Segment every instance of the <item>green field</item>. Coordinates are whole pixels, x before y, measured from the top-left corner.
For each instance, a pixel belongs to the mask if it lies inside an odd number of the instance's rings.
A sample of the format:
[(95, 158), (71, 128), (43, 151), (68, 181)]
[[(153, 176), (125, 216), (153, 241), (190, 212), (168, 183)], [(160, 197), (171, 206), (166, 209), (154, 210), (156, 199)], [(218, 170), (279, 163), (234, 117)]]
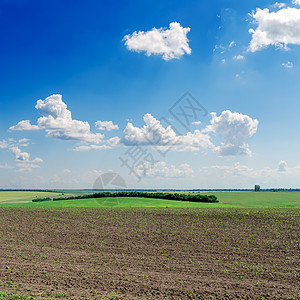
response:
[(221, 204), (224, 203), (242, 206), (251, 207), (300, 207), (300, 192), (243, 192), (238, 191), (228, 192), (227, 191), (223, 192), (215, 191), (217, 192), (207, 192), (204, 194), (210, 195), (212, 194), (216, 196)]
[(24, 202), (28, 202), (35, 198), (54, 197), (61, 195), (61, 193), (53, 192), (46, 192), (26, 191), (0, 191), (0, 204), (5, 203)]
[(178, 201), (155, 199), (147, 198), (125, 197), (118, 197), (114, 198), (108, 198), (86, 199), (67, 200), (61, 201), (48, 201), (42, 202), (12, 203), (1, 203), (0, 206), (17, 207), (183, 207), (187, 208), (200, 207), (238, 207), (235, 205), (222, 204), (206, 203), (202, 203), (190, 202)]
[[(128, 197), (116, 198), (80, 199), (72, 200), (56, 201), (38, 202), (34, 203), (30, 201), (36, 197), (40, 198), (47, 197), (57, 197), (60, 193), (43, 192), (11, 191), (8, 192), (0, 191), (0, 206), (19, 207), (192, 207), (258, 207), (300, 207), (300, 192), (227, 192), (229, 191), (223, 192), (200, 192), (209, 195), (216, 195), (220, 203), (201, 203), (177, 201), (143, 198), (132, 198)], [(76, 194), (80, 194), (78, 190)]]

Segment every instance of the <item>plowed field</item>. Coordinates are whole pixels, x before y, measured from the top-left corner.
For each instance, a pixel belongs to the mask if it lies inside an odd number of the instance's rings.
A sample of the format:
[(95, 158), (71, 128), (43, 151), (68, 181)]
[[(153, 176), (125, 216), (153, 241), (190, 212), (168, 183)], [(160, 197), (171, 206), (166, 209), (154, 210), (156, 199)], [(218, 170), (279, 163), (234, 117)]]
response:
[(0, 208), (0, 291), (5, 292), (13, 296), (53, 299), (145, 299), (285, 299), (299, 299), (299, 271), (300, 210), (296, 208), (274, 209), (248, 209), (244, 208), (216, 209), (192, 209), (80, 208), (61, 208), (57, 209), (43, 208)]

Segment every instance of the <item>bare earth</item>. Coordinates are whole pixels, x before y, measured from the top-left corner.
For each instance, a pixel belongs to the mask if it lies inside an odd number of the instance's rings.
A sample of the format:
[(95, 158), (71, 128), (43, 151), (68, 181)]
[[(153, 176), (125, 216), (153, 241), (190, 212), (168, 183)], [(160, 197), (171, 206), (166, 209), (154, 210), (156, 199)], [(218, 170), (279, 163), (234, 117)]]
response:
[(50, 209), (0, 208), (0, 291), (37, 298), (90, 299), (113, 299), (113, 295), (118, 299), (287, 299), (299, 299), (299, 242), (300, 238), (299, 209), (241, 209), (142, 209), (70, 208)]

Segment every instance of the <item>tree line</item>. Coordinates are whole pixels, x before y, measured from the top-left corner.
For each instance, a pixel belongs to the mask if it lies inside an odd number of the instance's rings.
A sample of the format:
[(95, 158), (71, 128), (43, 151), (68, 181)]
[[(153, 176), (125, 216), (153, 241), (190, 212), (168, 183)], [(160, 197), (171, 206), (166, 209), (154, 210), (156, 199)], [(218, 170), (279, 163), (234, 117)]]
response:
[(31, 201), (33, 202), (38, 202), (49, 201), (53, 200), (49, 197), (44, 197), (46, 198), (36, 198)]
[(71, 200), (80, 199), (102, 198), (117, 197), (129, 197), (150, 198), (181, 201), (195, 202), (218, 203), (217, 196), (213, 195), (192, 194), (174, 193), (150, 192), (126, 191), (119, 191), (117, 192), (102, 192), (98, 193), (88, 194), (76, 196), (53, 198), (53, 201)]

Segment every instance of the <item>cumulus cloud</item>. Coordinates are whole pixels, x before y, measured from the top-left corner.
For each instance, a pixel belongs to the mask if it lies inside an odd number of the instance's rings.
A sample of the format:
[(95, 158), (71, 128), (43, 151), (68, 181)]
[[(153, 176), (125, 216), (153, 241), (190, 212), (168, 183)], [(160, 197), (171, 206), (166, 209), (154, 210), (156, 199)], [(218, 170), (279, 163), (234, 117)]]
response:
[(288, 44), (295, 45), (300, 45), (300, 9), (295, 8), (287, 7), (274, 12), (270, 12), (267, 8), (263, 9), (257, 8), (255, 12), (253, 11), (251, 15), (257, 25), (256, 29), (251, 28), (248, 33), (252, 34), (252, 39), (248, 47), (248, 51), (253, 52), (263, 49), (271, 45), (278, 47), (287, 49)]
[(145, 125), (141, 128), (136, 127), (130, 122), (128, 122), (126, 127), (123, 132), (124, 132), (124, 136), (121, 140), (122, 143), (128, 146), (138, 144), (145, 145), (149, 144), (164, 145), (172, 143), (173, 144), (177, 142), (178, 138), (170, 125), (166, 129), (161, 125), (160, 121), (151, 115), (152, 114), (146, 113), (143, 118)]
[(202, 131), (207, 133), (211, 132), (223, 137), (223, 141), (220, 146), (216, 147), (215, 149), (219, 154), (223, 156), (230, 155), (251, 155), (251, 152), (247, 143), (246, 144), (247, 139), (251, 137), (256, 133), (259, 121), (241, 113), (232, 112), (227, 110), (222, 112), (220, 116), (217, 116), (216, 113), (211, 113), (212, 118), (209, 125)]
[(89, 123), (77, 120), (73, 120), (71, 114), (70, 110), (67, 109), (67, 105), (62, 101), (62, 95), (56, 94), (48, 97), (44, 100), (38, 100), (35, 107), (39, 112), (42, 116), (37, 120), (37, 125), (31, 125), (29, 120), (20, 121), (17, 125), (10, 127), (11, 130), (33, 130), (42, 129), (46, 131), (48, 137), (51, 137), (64, 140), (72, 140), (97, 144), (101, 142), (104, 136), (103, 134), (97, 133), (95, 134), (90, 131), (90, 127)]
[(96, 123), (95, 121), (95, 126), (96, 126), (98, 130), (105, 130), (109, 131), (114, 130), (118, 130), (119, 128), (120, 127), (116, 124), (115, 124), (111, 121), (97, 121)]
[[(131, 123), (128, 123), (124, 130), (124, 134), (119, 143), (129, 147), (137, 144), (142, 145), (151, 145), (163, 150), (167, 147), (176, 151), (198, 151), (204, 149), (213, 149), (222, 156), (231, 155), (252, 155), (249, 146), (246, 142), (248, 138), (252, 137), (256, 133), (258, 125), (258, 121), (240, 113), (233, 113), (228, 110), (222, 112), (220, 116), (217, 116), (216, 113), (211, 113), (212, 117), (209, 124), (202, 130), (196, 130), (193, 132), (187, 132), (186, 135), (177, 135), (169, 124), (168, 128), (163, 127), (159, 120), (158, 120), (150, 114), (147, 114), (143, 117), (145, 124), (142, 128), (136, 127)], [(221, 136), (223, 140), (220, 146), (216, 146), (212, 143), (210, 134), (213, 133)]]
[(28, 162), (30, 157), (30, 154), (26, 152), (22, 152), (20, 148), (16, 146), (14, 146), (10, 148), (10, 150), (15, 156), (16, 161), (23, 161)]
[(42, 159), (38, 157), (32, 160), (30, 160), (30, 153), (26, 152), (22, 152), (22, 150), (17, 146), (13, 146), (8, 149), (15, 155), (15, 159), (17, 162), (28, 163), (42, 163), (43, 161)]
[(300, 0), (293, 0), (292, 4), (293, 3), (295, 5), (300, 5)]
[(124, 37), (125, 44), (128, 49), (132, 51), (141, 52), (146, 52), (146, 56), (155, 55), (162, 55), (162, 58), (167, 61), (173, 59), (177, 59), (181, 58), (185, 54), (191, 54), (191, 48), (189, 47), (187, 35), (190, 30), (189, 27), (184, 28), (177, 22), (173, 22), (169, 24), (169, 29), (159, 28), (153, 28), (152, 30), (144, 32), (145, 31), (140, 31), (129, 34)]
[(287, 165), (286, 161), (280, 161), (278, 167), (278, 171), (281, 172), (286, 172), (287, 170)]
[(19, 122), (15, 125), (9, 128), (11, 130), (20, 131), (24, 131), (39, 130), (40, 128), (36, 125), (31, 125), (30, 120), (23, 120)]
[(282, 63), (282, 66), (286, 68), (289, 68), (290, 69), (294, 67), (293, 63), (292, 62), (288, 62), (286, 63)]
[(169, 165), (165, 162), (164, 161), (160, 161), (153, 164), (147, 163), (147, 162), (141, 165), (139, 165), (136, 171), (139, 176), (146, 177), (159, 177), (168, 178), (181, 177), (179, 178), (186, 177), (191, 177), (194, 173), (193, 169), (192, 168), (189, 164), (182, 164), (177, 167), (174, 165)]
[(170, 124), (166, 129), (159, 121), (149, 113), (144, 115), (143, 119), (145, 124), (142, 128), (136, 127), (131, 123), (129, 122), (123, 132), (125, 134), (119, 142), (127, 146), (130, 146), (138, 144), (141, 145), (151, 145), (162, 149), (165, 147), (172, 147), (173, 150), (182, 151), (189, 150), (194, 151), (208, 148), (213, 146), (208, 135), (203, 133), (199, 130), (195, 130), (193, 133), (189, 132), (183, 136), (177, 136)]
[(206, 134), (199, 130), (195, 130), (194, 132), (189, 132), (185, 135), (183, 136), (179, 136), (179, 140), (176, 146), (175, 150), (180, 151), (198, 151), (202, 149), (213, 149), (214, 146), (210, 139), (210, 136)]
[(120, 145), (120, 141), (121, 139), (117, 136), (115, 137), (113, 137), (107, 140), (107, 144), (113, 147)]
[(16, 168), (17, 166), (16, 172), (30, 172), (34, 169), (36, 168), (40, 168), (40, 165), (37, 164), (44, 162), (43, 161), (40, 157), (39, 159), (38, 157), (32, 160), (30, 160), (30, 153), (26, 152), (22, 152), (20, 148), (16, 146), (14, 146), (8, 149), (15, 155), (16, 164)]

